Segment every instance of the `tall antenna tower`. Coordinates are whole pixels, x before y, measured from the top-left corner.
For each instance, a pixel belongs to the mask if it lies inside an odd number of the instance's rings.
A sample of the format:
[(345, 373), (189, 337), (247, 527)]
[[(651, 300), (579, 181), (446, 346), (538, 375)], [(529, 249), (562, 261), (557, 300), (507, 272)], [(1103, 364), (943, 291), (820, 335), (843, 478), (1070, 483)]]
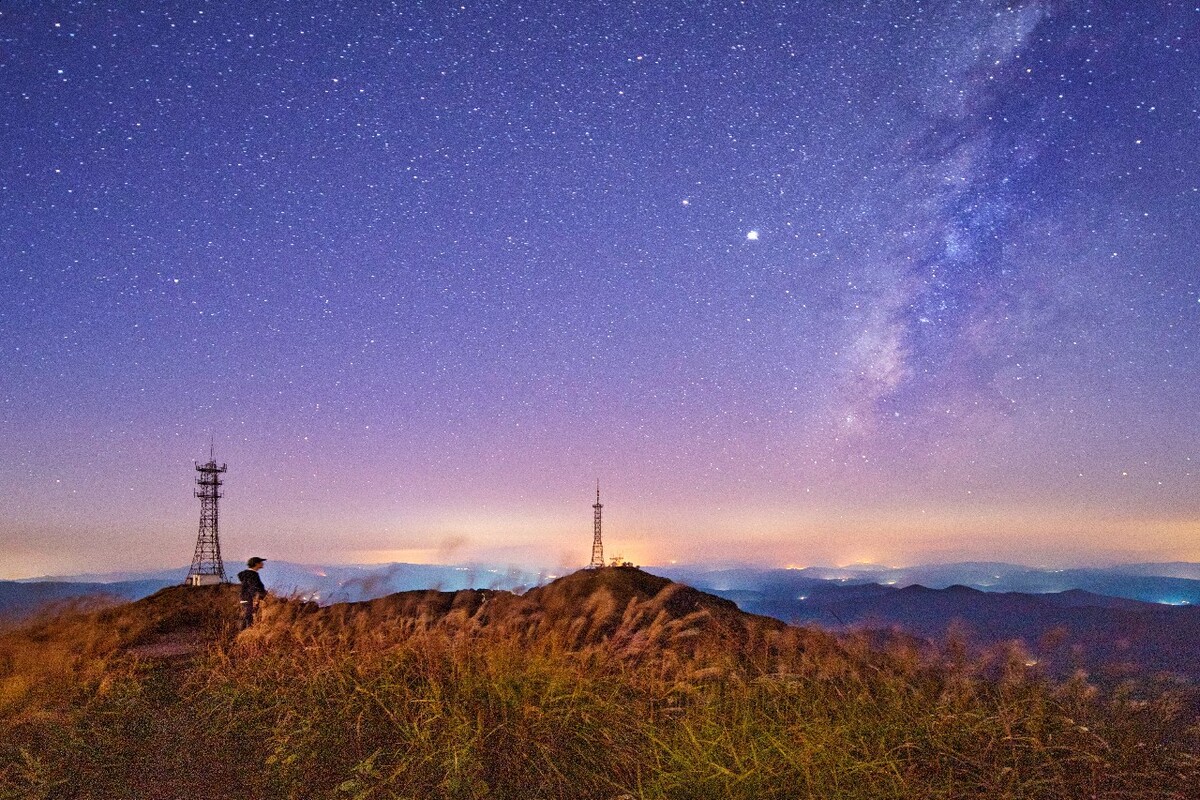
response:
[(602, 505), (600, 501), (600, 494), (599, 481), (597, 481), (596, 502), (593, 506), (594, 512), (594, 536), (591, 561), (588, 568), (596, 568), (604, 566), (603, 548), (601, 532), (601, 517)]
[(210, 460), (204, 464), (197, 464), (195, 468), (199, 475), (196, 479), (197, 489), (193, 492), (201, 501), (201, 511), (198, 536), (193, 558), (185, 583), (194, 586), (223, 583), (228, 581), (223, 565), (218, 534), (218, 499), (222, 496), (220, 475), (228, 470), (225, 464), (217, 465), (210, 445)]

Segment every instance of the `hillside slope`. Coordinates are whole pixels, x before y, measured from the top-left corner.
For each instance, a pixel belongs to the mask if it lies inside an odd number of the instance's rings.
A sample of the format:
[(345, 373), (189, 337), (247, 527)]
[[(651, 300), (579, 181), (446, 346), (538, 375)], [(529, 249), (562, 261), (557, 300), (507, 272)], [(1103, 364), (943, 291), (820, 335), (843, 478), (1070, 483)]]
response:
[(634, 568), (582, 570), (520, 595), (496, 590), (463, 590), (455, 592), (402, 592), (375, 600), (322, 607), (300, 604), (280, 604), (267, 609), (256, 635), (268, 640), (276, 637), (301, 635), (334, 636), (353, 642), (369, 639), (377, 641), (421, 631), (436, 630), (453, 635), (561, 647), (572, 652), (601, 646), (628, 659), (668, 657), (686, 662), (716, 655), (742, 663), (753, 654), (768, 652), (785, 639), (793, 647), (836, 647), (835, 639), (817, 631), (793, 628), (777, 620), (741, 612), (734, 603)]
[(1080, 679), (1054, 685), (1027, 668), (1020, 651), (997, 651), (981, 663), (956, 652), (917, 651), (907, 640), (833, 636), (740, 612), (733, 603), (637, 570), (611, 568), (576, 573), (520, 596), (499, 591), (406, 592), (367, 602), (326, 607), (270, 597), (256, 626), (238, 634), (236, 587), (169, 587), (144, 600), (97, 612), (68, 614), (0, 634), (0, 797), (133, 798), (152, 800), (204, 795), (262, 798), (539, 798), (568, 800), (837, 797), (841, 798), (1200, 797), (1200, 756), (1194, 700), (1181, 688), (1145, 686), (1108, 695)]

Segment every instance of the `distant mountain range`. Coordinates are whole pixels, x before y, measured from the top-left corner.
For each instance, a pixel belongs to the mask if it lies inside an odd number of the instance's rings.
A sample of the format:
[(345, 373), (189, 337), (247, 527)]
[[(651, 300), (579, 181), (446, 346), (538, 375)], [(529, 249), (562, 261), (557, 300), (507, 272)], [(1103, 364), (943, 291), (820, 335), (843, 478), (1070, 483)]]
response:
[(23, 619), (44, 609), (50, 609), (91, 599), (100, 600), (132, 601), (148, 596), (177, 581), (167, 581), (151, 579), (99, 583), (95, 582), (53, 581), (22, 582), (0, 581), (0, 619), (11, 621)]
[(720, 590), (773, 591), (785, 585), (801, 592), (805, 587), (827, 582), (848, 586), (870, 584), (900, 588), (917, 585), (936, 590), (958, 585), (989, 592), (1055, 593), (1078, 589), (1106, 596), (1173, 605), (1200, 604), (1200, 564), (1181, 562), (1132, 564), (1101, 568), (1054, 569), (995, 562), (966, 562), (950, 564), (891, 567), (875, 565), (853, 565), (845, 567), (811, 567), (800, 569), (767, 569), (748, 567), (717, 569), (695, 566), (650, 567), (651, 571), (702, 588)]
[[(990, 592), (1050, 593), (1078, 589), (1102, 595), (1171, 605), (1200, 604), (1200, 564), (1187, 562), (1127, 564), (1101, 568), (1052, 569), (999, 562), (963, 562), (959, 563), (894, 567), (870, 564), (782, 569), (749, 566), (716, 568), (700, 565), (647, 566), (650, 572), (705, 589), (762, 591), (767, 587), (786, 585), (801, 588), (809, 582), (833, 582), (846, 586), (872, 584), (902, 588), (913, 584), (935, 589), (959, 585)], [(541, 585), (558, 576), (553, 570), (505, 565), (438, 565), (394, 563), (365, 565), (312, 565), (270, 560), (261, 575), (278, 594), (316, 595), (321, 603), (368, 599), (392, 592), (416, 589), (502, 588), (510, 590)], [(24, 579), (14, 583), (103, 583), (149, 581), (183, 583), (187, 566), (167, 570), (91, 573)], [(238, 564), (227, 566), (230, 579), (243, 567)]]
[[(1103, 668), (1113, 679), (1127, 672), (1165, 671), (1200, 679), (1200, 580), (1173, 576), (1197, 574), (1197, 564), (1133, 565), (1126, 574), (1121, 567), (1109, 569), (1046, 570), (1003, 564), (962, 564), (897, 570), (872, 567), (792, 570), (723, 570), (667, 569), (654, 572), (734, 601), (743, 611), (770, 616), (796, 625), (816, 625), (830, 629), (896, 629), (928, 639), (943, 640), (954, 631), (976, 647), (1016, 640), (1023, 642), (1031, 661), (1044, 661), (1056, 673)], [(950, 582), (957, 579), (975, 582), (975, 587)]]

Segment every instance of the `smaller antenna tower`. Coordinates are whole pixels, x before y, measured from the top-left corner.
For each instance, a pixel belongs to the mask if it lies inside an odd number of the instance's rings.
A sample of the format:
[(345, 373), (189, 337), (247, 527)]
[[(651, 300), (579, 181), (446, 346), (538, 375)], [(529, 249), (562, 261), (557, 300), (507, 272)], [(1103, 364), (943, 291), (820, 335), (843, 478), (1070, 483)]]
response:
[(195, 468), (199, 475), (196, 479), (198, 487), (193, 493), (202, 502), (198, 536), (193, 558), (185, 583), (195, 586), (228, 582), (220, 550), (218, 530), (219, 515), (218, 510), (218, 499), (222, 496), (220, 475), (228, 470), (226, 464), (216, 464), (213, 448), (210, 444), (210, 460), (204, 464), (197, 464)]
[(600, 491), (599, 482), (597, 479), (596, 502), (593, 506), (594, 512), (594, 536), (591, 561), (588, 568), (597, 568), (605, 566), (603, 554), (603, 548), (601, 532), (601, 519), (602, 505), (600, 501)]

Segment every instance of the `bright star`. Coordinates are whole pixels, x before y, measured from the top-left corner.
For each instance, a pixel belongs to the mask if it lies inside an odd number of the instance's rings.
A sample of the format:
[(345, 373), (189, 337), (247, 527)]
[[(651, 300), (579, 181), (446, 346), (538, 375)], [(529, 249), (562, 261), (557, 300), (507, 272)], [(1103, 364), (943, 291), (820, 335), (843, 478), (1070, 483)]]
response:
[(757, 241), (759, 238), (759, 232), (756, 230), (750, 230), (746, 235), (747, 240), (752, 241)]

